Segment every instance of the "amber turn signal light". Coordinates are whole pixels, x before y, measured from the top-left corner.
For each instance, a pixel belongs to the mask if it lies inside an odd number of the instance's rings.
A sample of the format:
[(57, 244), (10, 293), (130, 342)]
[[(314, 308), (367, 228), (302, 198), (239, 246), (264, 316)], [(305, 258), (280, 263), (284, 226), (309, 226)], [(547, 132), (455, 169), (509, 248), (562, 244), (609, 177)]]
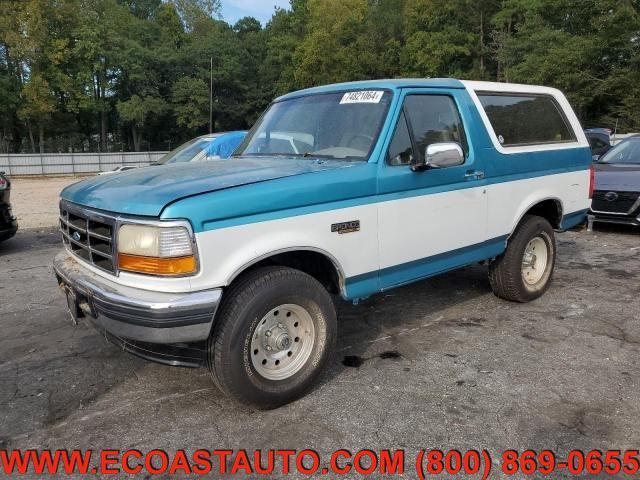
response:
[(120, 270), (124, 271), (154, 275), (174, 276), (192, 274), (196, 272), (197, 266), (196, 260), (194, 255), (171, 258), (164, 258), (148, 257), (125, 254), (118, 254), (118, 265)]

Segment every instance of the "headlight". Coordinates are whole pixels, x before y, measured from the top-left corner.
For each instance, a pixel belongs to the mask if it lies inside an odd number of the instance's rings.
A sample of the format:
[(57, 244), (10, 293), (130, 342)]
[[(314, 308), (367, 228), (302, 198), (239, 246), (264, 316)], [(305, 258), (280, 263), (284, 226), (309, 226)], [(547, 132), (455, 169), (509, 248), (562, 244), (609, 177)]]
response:
[(197, 269), (197, 263), (189, 231), (185, 227), (177, 226), (161, 226), (130, 224), (123, 224), (118, 231), (118, 265), (120, 270), (146, 274), (172, 276), (194, 274)]

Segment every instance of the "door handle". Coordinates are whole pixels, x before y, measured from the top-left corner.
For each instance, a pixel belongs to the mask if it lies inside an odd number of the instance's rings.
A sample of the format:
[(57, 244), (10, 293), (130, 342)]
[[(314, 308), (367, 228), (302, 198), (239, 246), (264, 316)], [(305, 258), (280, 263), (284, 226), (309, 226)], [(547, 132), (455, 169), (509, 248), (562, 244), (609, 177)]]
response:
[(473, 171), (469, 171), (468, 170), (464, 176), (465, 180), (478, 180), (483, 179), (485, 175), (483, 171)]

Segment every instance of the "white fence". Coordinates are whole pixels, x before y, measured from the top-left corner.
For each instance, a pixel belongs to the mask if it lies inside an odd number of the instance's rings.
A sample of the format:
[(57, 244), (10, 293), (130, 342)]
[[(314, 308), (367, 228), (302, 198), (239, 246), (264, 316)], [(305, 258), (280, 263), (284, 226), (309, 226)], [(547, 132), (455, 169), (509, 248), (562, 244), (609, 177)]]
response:
[(4, 171), (9, 175), (56, 175), (79, 174), (88, 174), (111, 170), (122, 165), (146, 166), (162, 157), (168, 152), (123, 152), (121, 153), (84, 153), (62, 154), (0, 154), (0, 171)]

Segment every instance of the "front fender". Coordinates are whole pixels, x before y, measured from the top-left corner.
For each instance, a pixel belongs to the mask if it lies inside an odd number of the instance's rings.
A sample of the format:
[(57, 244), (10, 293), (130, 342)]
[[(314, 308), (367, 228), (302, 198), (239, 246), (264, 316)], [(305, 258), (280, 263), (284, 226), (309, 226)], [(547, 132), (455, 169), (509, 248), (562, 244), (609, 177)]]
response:
[[(300, 250), (309, 250), (319, 252), (331, 259), (342, 277), (342, 282), (350, 277), (378, 270), (378, 246), (377, 235), (378, 225), (376, 204), (372, 203), (353, 207), (341, 208), (259, 222), (248, 223), (231, 227), (215, 229), (196, 234), (201, 265), (200, 273), (191, 279), (193, 290), (227, 286), (246, 268), (266, 257), (287, 251)], [(331, 224), (353, 221), (360, 220), (360, 230), (342, 234), (332, 231)]]

